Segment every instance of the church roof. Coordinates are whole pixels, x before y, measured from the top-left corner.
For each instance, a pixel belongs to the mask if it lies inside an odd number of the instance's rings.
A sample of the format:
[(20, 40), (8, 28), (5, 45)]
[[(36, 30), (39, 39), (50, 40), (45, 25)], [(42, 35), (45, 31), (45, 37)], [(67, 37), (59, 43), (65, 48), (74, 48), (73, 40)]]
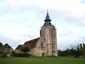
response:
[(28, 45), (30, 49), (33, 49), (36, 45), (36, 44), (39, 39), (40, 38), (38, 38), (28, 41), (25, 42), (24, 45)]

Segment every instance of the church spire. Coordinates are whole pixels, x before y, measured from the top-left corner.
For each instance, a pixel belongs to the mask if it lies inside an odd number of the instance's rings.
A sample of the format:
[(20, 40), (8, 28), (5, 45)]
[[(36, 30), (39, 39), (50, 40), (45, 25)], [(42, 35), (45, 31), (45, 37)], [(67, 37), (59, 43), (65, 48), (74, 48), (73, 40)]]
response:
[(47, 13), (45, 21), (51, 21), (50, 17), (49, 16), (48, 10), (47, 9)]
[(47, 13), (46, 17), (44, 21), (45, 21), (44, 26), (48, 26), (51, 25), (51, 21), (50, 23), (51, 20), (47, 9)]

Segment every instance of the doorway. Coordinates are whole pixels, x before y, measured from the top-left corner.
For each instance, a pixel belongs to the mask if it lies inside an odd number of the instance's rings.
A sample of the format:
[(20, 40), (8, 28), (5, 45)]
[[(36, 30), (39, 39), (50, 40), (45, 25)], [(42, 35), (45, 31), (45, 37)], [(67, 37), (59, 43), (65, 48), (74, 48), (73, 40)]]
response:
[(42, 56), (44, 56), (44, 53), (42, 53)]

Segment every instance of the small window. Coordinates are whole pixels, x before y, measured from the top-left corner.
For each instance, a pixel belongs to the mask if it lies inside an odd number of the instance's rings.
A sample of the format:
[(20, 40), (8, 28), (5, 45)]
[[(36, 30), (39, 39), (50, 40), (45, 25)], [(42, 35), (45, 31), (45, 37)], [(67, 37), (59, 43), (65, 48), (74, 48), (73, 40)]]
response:
[(40, 37), (41, 35), (41, 29), (40, 31)]
[(43, 47), (43, 42), (41, 42), (41, 47)]

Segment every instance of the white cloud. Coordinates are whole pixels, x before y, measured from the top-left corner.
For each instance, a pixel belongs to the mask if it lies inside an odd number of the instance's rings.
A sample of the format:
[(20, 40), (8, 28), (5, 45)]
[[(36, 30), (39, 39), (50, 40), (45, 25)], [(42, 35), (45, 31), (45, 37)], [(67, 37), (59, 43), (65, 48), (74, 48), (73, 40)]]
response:
[(11, 45), (15, 48), (18, 44), (22, 44), (26, 41), (30, 40), (31, 39), (37, 38), (39, 35), (38, 31), (37, 33), (38, 30), (37, 29), (31, 30), (34, 28), (29, 28), (31, 27), (27, 28), (29, 24), (24, 24), (10, 23), (0, 23), (0, 41), (4, 43), (7, 43)]
[(16, 14), (8, 14), (8, 17), (11, 18), (15, 18), (16, 16)]
[[(77, 18), (77, 19), (85, 15), (85, 4), (81, 3), (80, 0), (8, 0), (8, 2), (10, 5), (17, 6), (26, 6), (30, 7), (30, 6), (34, 7), (38, 7), (46, 10), (47, 9), (52, 9), (57, 10), (64, 11), (68, 14), (70, 14), (68, 15), (74, 17), (72, 18)], [(49, 2), (49, 3), (48, 4), (48, 2)], [(51, 4), (52, 4), (52, 5), (51, 6)]]
[(5, 6), (5, 2), (0, 2), (0, 6)]
[[(71, 41), (80, 39), (80, 38), (85, 36), (84, 33), (85, 35), (85, 29), (84, 31), (85, 25), (84, 27), (77, 25), (79, 24), (74, 24), (74, 22), (85, 24), (85, 18), (84, 20), (85, 14), (85, 4), (81, 3), (80, 0), (9, 0), (5, 2), (0, 2), (0, 7), (2, 4), (2, 6), (6, 5), (4, 6), (9, 6), (9, 11), (6, 13), (4, 13), (3, 17), (0, 17), (0, 34), (1, 34), (13, 40), (19, 40), (19, 42), (23, 43), (25, 41), (36, 37), (39, 36), (39, 28), (41, 27), (40, 23), (43, 23), (41, 22), (45, 19), (41, 20), (41, 17), (44, 17), (44, 15), (42, 12), (39, 11), (43, 10), (47, 10), (47, 9), (51, 11), (52, 11), (52, 12), (55, 17), (53, 17), (53, 21), (52, 21), (55, 26), (56, 26), (58, 33), (57, 31), (58, 36), (58, 40), (59, 42), (68, 41), (68, 42)], [(13, 11), (10, 7), (12, 7), (16, 9), (14, 12), (15, 13), (10, 13), (10, 10), (12, 11)], [(57, 20), (57, 14), (54, 14), (56, 13), (59, 12), (58, 17), (59, 18), (61, 18)], [(25, 7), (29, 8), (30, 6), (30, 9), (22, 9)], [(36, 12), (37, 7), (39, 10), (41, 10)], [(33, 8), (33, 10), (29, 11), (29, 10)], [(65, 20), (69, 19), (68, 22)], [(21, 12), (20, 12), (21, 10), (25, 10)], [(71, 21), (74, 21), (72, 24)], [(17, 7), (21, 7), (20, 9)], [(43, 16), (39, 15), (42, 14)], [(70, 19), (70, 23), (69, 21)], [(55, 13), (54, 12), (55, 10)]]
[[(27, 25), (29, 24), (18, 24), (14, 23), (16, 24), (12, 23), (0, 23), (0, 34), (5, 35), (5, 36), (10, 38), (18, 40), (16, 39), (21, 39), (19, 40), (27, 38), (27, 35), (29, 39), (29, 37), (34, 38), (32, 37), (31, 36), (31, 35), (35, 37), (37, 36), (35, 35), (38, 35), (37, 31), (34, 30), (31, 30), (31, 28), (27, 28)], [(35, 31), (35, 33), (33, 32)], [(26, 37), (25, 38), (25, 36), (26, 36)]]
[(13, 6), (28, 6), (29, 4), (29, 6), (33, 4), (34, 4), (35, 0), (8, 0), (7, 3)]

